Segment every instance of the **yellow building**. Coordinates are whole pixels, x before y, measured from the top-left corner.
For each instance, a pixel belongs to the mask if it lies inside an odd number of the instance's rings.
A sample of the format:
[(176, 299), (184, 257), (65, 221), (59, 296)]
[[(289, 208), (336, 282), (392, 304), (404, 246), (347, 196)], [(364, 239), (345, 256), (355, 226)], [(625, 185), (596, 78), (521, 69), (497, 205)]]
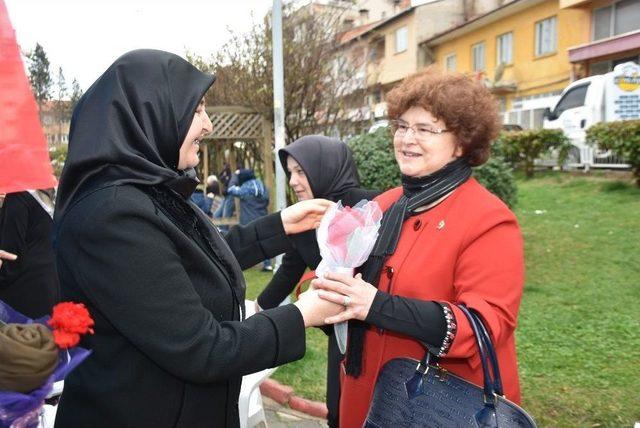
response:
[(544, 108), (552, 106), (563, 88), (577, 77), (569, 60), (568, 48), (588, 42), (591, 29), (590, 12), (583, 8), (560, 8), (559, 0), (515, 0), (421, 42), (420, 46), (428, 53), (434, 63), (445, 69), (472, 74), (483, 80), (499, 99), (505, 123), (516, 123), (526, 128), (541, 127)]
[(618, 64), (630, 61), (640, 62), (640, 0), (560, 0), (560, 8), (564, 10), (579, 10), (589, 14), (591, 26), (588, 39), (582, 44), (570, 47), (568, 53), (576, 75), (593, 75), (605, 73), (611, 70)]
[(337, 56), (347, 58), (358, 70), (356, 77), (358, 84), (351, 93), (351, 100), (347, 103), (349, 111), (348, 118), (354, 122), (378, 120), (387, 117), (385, 95), (396, 84), (407, 76), (416, 72), (420, 64), (425, 62), (423, 53), (419, 49), (418, 42), (463, 21), (465, 17), (465, 2), (461, 0), (443, 0), (411, 6), (411, 2), (404, 0), (399, 2), (401, 10), (387, 18), (356, 27), (344, 32), (341, 37), (341, 44)]

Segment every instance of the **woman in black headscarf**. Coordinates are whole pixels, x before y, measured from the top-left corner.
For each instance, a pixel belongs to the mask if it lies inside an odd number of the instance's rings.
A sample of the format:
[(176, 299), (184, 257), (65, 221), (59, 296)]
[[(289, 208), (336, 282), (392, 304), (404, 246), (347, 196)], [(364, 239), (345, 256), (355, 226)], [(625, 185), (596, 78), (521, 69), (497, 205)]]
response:
[[(370, 200), (377, 196), (381, 191), (361, 189), (357, 170), (352, 154), (346, 144), (338, 140), (318, 135), (303, 136), (278, 152), (280, 161), (289, 179), (289, 184), (300, 201), (315, 198), (323, 198), (336, 202), (341, 201), (344, 206), (352, 206), (364, 199)], [(282, 264), (257, 300), (259, 307), (265, 309), (277, 307), (292, 291), (303, 275), (307, 268), (314, 270), (320, 262), (321, 258), (314, 230), (297, 235), (293, 239), (295, 248), (284, 255)], [(339, 361), (341, 357), (333, 333), (333, 327), (324, 329), (329, 334), (328, 341), (327, 390), (328, 423), (332, 427), (337, 427), (339, 394)]]
[(85, 303), (95, 320), (95, 334), (82, 341), (94, 353), (67, 378), (55, 426), (92, 427), (159, 427), (238, 426), (238, 396), (243, 375), (301, 358), (305, 352), (304, 327), (322, 323), (328, 312), (339, 312), (338, 306), (324, 306), (315, 293), (306, 293), (301, 302), (264, 312), (244, 320), (245, 285), (241, 269), (292, 248), (285, 235), (313, 228), (329, 203), (316, 200), (294, 206), (243, 227), (232, 229), (225, 240), (188, 198), (197, 183), (192, 168), (197, 165), (199, 140), (212, 129), (202, 99), (215, 77), (204, 74), (178, 56), (161, 51), (139, 50), (121, 56), (87, 91), (74, 111), (71, 125), (69, 155), (61, 178), (55, 217), (57, 260), (63, 298)]
[(50, 314), (53, 307), (59, 300), (59, 287), (51, 238), (53, 226), (53, 189), (32, 190), (8, 194), (0, 211), (0, 247), (17, 255), (17, 260), (0, 266), (0, 299), (30, 318), (37, 318)]

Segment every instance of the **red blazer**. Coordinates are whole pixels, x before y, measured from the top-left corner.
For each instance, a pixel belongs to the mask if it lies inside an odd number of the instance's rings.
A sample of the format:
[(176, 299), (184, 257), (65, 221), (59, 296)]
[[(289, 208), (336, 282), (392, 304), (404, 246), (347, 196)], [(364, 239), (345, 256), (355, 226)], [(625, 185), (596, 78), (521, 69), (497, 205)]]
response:
[[(388, 293), (412, 298), (464, 304), (478, 311), (487, 325), (497, 351), (506, 397), (519, 403), (520, 395), (514, 334), (524, 279), (523, 241), (516, 218), (506, 205), (472, 178), (462, 185), (436, 207), (405, 221), (396, 251), (388, 260), (380, 278), (379, 289)], [(377, 328), (370, 327), (366, 332), (362, 374), (358, 379), (341, 374), (340, 427), (345, 428), (363, 427), (378, 372), (388, 360), (399, 357), (422, 358), (425, 352), (424, 346), (411, 337), (389, 331), (380, 332)], [(457, 333), (448, 353), (440, 362), (446, 369), (478, 385), (482, 385), (482, 371), (472, 330), (463, 313), (457, 307), (452, 306), (456, 319)], [(375, 198), (385, 211), (402, 195), (402, 188), (395, 188)]]

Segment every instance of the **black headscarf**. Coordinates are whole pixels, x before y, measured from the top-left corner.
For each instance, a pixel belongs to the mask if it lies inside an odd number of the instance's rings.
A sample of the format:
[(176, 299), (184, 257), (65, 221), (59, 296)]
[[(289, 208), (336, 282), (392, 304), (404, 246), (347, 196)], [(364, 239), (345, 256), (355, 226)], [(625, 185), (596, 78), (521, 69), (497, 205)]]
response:
[(290, 175), (287, 169), (287, 156), (293, 157), (300, 165), (308, 179), (314, 198), (323, 198), (338, 202), (349, 190), (360, 186), (357, 169), (351, 152), (346, 144), (338, 140), (319, 135), (308, 135), (300, 138), (278, 152), (279, 158), (285, 172)]
[(81, 196), (102, 188), (126, 183), (143, 185), (170, 184), (180, 193), (188, 192), (195, 185), (193, 171), (182, 172), (177, 170), (180, 147), (190, 128), (197, 106), (205, 93), (215, 80), (214, 76), (205, 74), (177, 55), (157, 50), (136, 50), (125, 54), (116, 60), (87, 91), (80, 100), (72, 115), (68, 156), (60, 181), (56, 206), (55, 220), (59, 222), (70, 207)]

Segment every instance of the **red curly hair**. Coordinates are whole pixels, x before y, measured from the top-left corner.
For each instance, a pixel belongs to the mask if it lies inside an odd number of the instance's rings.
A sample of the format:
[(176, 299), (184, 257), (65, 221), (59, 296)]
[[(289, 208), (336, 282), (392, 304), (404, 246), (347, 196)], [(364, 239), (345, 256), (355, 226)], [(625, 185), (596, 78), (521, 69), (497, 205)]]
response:
[(496, 99), (481, 83), (474, 81), (469, 77), (459, 74), (445, 73), (435, 68), (431, 67), (423, 72), (412, 75), (403, 80), (400, 84), (390, 91), (386, 98), (389, 117), (393, 119), (397, 119), (410, 108), (415, 106), (422, 107), (438, 119), (443, 121), (447, 129), (451, 130), (462, 150), (462, 154), (472, 166), (477, 166), (486, 162), (489, 157), (491, 144), (501, 130), (501, 123)]

